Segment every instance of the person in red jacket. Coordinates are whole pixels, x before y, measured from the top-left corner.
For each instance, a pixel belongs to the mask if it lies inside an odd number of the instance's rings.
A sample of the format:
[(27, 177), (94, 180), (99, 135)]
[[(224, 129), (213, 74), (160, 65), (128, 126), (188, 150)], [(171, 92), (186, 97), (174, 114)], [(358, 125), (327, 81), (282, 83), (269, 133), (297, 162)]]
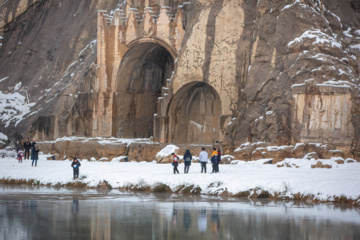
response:
[(18, 150), (17, 158), (19, 163), (23, 163), (22, 162), (23, 153), (21, 149)]
[(178, 167), (178, 163), (179, 157), (176, 155), (174, 154), (176, 153), (172, 153), (173, 158), (173, 162), (172, 164), (174, 168), (173, 170), (175, 175), (177, 171), (178, 175), (179, 173), (179, 172), (177, 168)]

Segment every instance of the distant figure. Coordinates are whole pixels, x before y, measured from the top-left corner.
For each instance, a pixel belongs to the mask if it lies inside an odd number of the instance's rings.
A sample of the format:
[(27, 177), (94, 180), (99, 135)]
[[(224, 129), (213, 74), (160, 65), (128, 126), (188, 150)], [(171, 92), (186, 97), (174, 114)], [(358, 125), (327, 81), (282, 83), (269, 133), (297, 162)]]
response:
[(26, 137), (26, 141), (24, 142), (24, 146), (25, 154), (24, 159), (28, 159), (29, 160), (30, 155), (30, 151), (31, 147), (32, 147), (30, 142), (28, 137), (27, 139)]
[(219, 172), (219, 165), (221, 161), (221, 152), (219, 147), (218, 149), (217, 162), (216, 171)]
[(31, 148), (35, 148), (36, 143), (34, 138), (33, 140), (32, 138), (31, 147)]
[(217, 172), (216, 170), (217, 160), (218, 152), (215, 147), (214, 149), (213, 147), (213, 151), (211, 157), (212, 169), (212, 173), (216, 173)]
[(23, 163), (22, 162), (23, 153), (21, 149), (18, 150), (17, 158), (19, 163)]
[(35, 167), (37, 167), (37, 163), (39, 150), (36, 144), (35, 144), (33, 149), (32, 149), (31, 153), (32, 167), (34, 166), (34, 160), (35, 162)]
[(178, 166), (178, 162), (179, 158), (176, 154), (175, 156), (175, 153), (170, 154), (173, 156), (173, 162), (172, 164), (174, 168), (173, 169), (175, 175), (177, 171), (178, 175), (179, 173), (179, 172), (177, 168)]
[(71, 166), (73, 169), (73, 174), (74, 180), (78, 178), (79, 176), (79, 168), (81, 165), (77, 158), (75, 157), (74, 156)]
[(208, 160), (208, 153), (206, 152), (204, 147), (203, 146), (202, 150), (199, 155), (199, 161), (201, 164), (201, 173), (204, 173), (202, 172), (206, 173), (206, 164)]
[[(31, 146), (31, 152), (32, 151), (35, 149), (35, 145), (36, 145), (35, 139), (32, 139)], [(32, 156), (32, 152), (31, 153)]]
[(187, 149), (183, 157), (184, 161), (184, 166), (185, 164), (184, 171), (185, 174), (188, 173), (190, 165), (191, 165), (192, 157), (191, 153), (190, 153), (189, 149)]

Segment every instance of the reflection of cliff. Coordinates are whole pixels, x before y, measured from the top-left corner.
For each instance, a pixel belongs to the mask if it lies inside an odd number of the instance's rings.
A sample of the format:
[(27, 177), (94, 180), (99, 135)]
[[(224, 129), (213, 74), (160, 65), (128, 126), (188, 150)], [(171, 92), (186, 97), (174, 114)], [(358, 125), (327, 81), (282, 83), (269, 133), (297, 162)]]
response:
[[(0, 211), (2, 215), (0, 219), (0, 239), (91, 239), (96, 240), (119, 239), (205, 239), (323, 239), (331, 240), (346, 239), (356, 239), (359, 233), (359, 213), (352, 209), (326, 205), (307, 206), (284, 203), (269, 203), (265, 202), (243, 203), (226, 202), (212, 203), (203, 202), (199, 203), (187, 202), (177, 203), (140, 201), (132, 199), (125, 201), (101, 200), (80, 200), (76, 203), (72, 200), (45, 201), (41, 200), (11, 202), (4, 204), (0, 201)], [(75, 215), (74, 209), (79, 208)]]
[(91, 240), (99, 240), (97, 239), (110, 240), (111, 238), (111, 214), (109, 205), (105, 204), (99, 204), (89, 209), (90, 213), (91, 223), (90, 227), (91, 235)]

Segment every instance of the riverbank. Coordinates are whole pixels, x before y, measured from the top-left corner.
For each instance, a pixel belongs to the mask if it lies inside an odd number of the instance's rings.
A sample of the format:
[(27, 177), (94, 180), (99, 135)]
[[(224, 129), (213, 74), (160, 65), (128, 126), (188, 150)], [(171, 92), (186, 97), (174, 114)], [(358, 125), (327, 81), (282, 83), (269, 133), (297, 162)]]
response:
[[(46, 160), (47, 155), (41, 155), (37, 167), (31, 167), (31, 161), (23, 159), (23, 164), (12, 158), (5, 158), (1, 159), (0, 179), (3, 184), (22, 184), (43, 185), (55, 187), (114, 188), (138, 191), (173, 192), (188, 194), (198, 194), (221, 195), (235, 197), (262, 198), (270, 198), (304, 200), (311, 202), (340, 202), (355, 205), (360, 205), (360, 189), (357, 185), (360, 181), (360, 163), (355, 162), (351, 163), (339, 164), (335, 158), (321, 161), (302, 159), (287, 159), (274, 165), (270, 164), (263, 164), (268, 161), (264, 159), (250, 162), (235, 161), (227, 165), (220, 165), (220, 173), (211, 174), (211, 164), (207, 164), (208, 174), (200, 174), (200, 164), (194, 162), (190, 168), (189, 174), (183, 174), (183, 164), (179, 165), (180, 174), (173, 175), (171, 164), (158, 164), (154, 162), (99, 162), (81, 161), (79, 180), (73, 181), (72, 174), (71, 161), (56, 161)], [(324, 165), (332, 166), (330, 168), (311, 168), (320, 162)]]

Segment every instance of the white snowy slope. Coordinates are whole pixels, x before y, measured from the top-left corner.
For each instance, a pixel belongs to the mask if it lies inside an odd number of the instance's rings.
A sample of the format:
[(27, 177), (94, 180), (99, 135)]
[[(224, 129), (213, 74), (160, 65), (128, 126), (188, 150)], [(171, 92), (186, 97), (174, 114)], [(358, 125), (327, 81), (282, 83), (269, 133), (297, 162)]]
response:
[[(199, 186), (203, 193), (220, 193), (225, 190), (232, 194), (256, 188), (260, 188), (271, 193), (281, 192), (287, 197), (297, 193), (314, 195), (318, 200), (331, 201), (334, 196), (344, 196), (349, 199), (358, 199), (360, 195), (360, 163), (354, 163), (336, 164), (335, 159), (322, 160), (323, 163), (332, 165), (332, 169), (316, 168), (311, 168), (311, 164), (315, 164), (316, 160), (296, 159), (284, 159), (289, 166), (293, 164), (299, 167), (284, 167), (280, 168), (275, 165), (262, 164), (265, 160), (248, 162), (236, 161), (229, 165), (220, 165), (220, 173), (211, 175), (211, 164), (207, 164), (208, 174), (200, 174), (200, 163), (193, 163), (190, 168), (189, 174), (183, 174), (183, 164), (178, 165), (181, 174), (173, 175), (172, 164), (157, 164), (153, 162), (97, 162), (81, 161), (80, 174), (80, 180), (93, 188), (103, 181), (107, 181), (113, 188), (124, 187), (141, 183), (153, 186), (159, 183), (167, 184), (174, 190), (181, 185), (192, 185)], [(43, 184), (65, 184), (73, 181), (72, 174), (71, 161), (52, 161), (46, 160), (46, 155), (40, 155), (37, 168), (31, 166), (31, 161), (25, 159), (21, 164), (14, 158), (3, 158), (0, 170), (0, 178), (35, 180)], [(212, 183), (222, 183), (214, 186), (208, 187)]]

